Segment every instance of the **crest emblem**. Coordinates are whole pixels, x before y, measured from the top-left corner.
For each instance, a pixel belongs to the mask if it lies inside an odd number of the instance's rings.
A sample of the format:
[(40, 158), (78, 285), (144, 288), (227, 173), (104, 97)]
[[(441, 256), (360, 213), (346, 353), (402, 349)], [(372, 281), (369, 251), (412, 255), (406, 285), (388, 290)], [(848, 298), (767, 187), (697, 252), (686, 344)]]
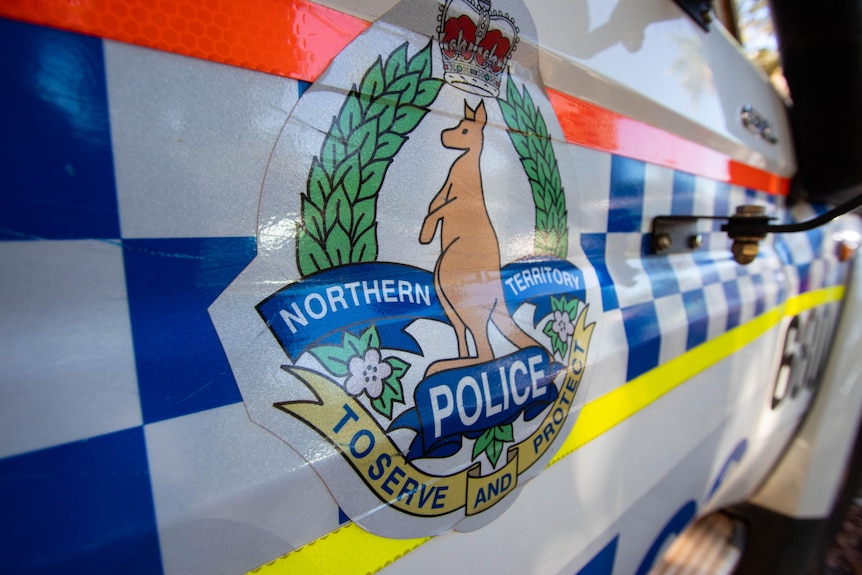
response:
[[(504, 511), (524, 482), (544, 468), (568, 432), (583, 402), (580, 390), (594, 324), (589, 323), (584, 277), (568, 259), (569, 221), (560, 167), (545, 117), (556, 118), (539, 85), (505, 71), (519, 41), (519, 26), (532, 25), (523, 4), (509, 1), (505, 11), (493, 11), (489, 0), (453, 0), (442, 3), (402, 3), (355, 40), (303, 97), (291, 115), (274, 154), (282, 162), (269, 168), (262, 198), (258, 256), (210, 309), (252, 418), (292, 445), (317, 471), (347, 515), (368, 530), (388, 537), (411, 537), (480, 527)], [(499, 175), (487, 165), (509, 157)], [(240, 333), (259, 333), (253, 346)], [(347, 84), (346, 97), (331, 88)], [(412, 30), (417, 22), (428, 22), (427, 28)]]

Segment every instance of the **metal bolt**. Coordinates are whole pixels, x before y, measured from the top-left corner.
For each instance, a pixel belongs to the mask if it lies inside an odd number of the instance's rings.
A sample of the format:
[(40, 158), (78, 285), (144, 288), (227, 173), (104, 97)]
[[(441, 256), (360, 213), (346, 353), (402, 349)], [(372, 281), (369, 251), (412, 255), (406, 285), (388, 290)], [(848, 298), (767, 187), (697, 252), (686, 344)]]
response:
[(740, 264), (746, 265), (752, 262), (757, 256), (759, 252), (759, 242), (746, 239), (738, 239), (733, 242), (731, 250), (735, 261)]
[(655, 247), (656, 251), (662, 251), (667, 249), (671, 247), (672, 241), (670, 235), (663, 233), (659, 234), (655, 237)]
[(689, 237), (688, 244), (691, 249), (697, 249), (702, 247), (704, 239), (702, 234), (698, 233)]

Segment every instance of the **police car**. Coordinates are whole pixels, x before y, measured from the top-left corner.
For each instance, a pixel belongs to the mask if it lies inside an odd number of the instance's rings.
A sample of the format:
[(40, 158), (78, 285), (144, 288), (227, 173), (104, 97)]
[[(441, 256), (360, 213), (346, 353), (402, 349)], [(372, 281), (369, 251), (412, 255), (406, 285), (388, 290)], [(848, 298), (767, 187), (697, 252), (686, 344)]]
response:
[[(823, 105), (800, 87), (815, 81), (804, 55), (784, 54), (798, 114), (792, 128), (786, 105), (703, 1), (374, 0), (86, 3), (48, 0), (0, 5), (3, 127), (0, 294), (2, 549), (11, 573), (510, 573), (624, 574), (687, 568), (726, 573), (764, 557), (780, 573), (803, 564), (779, 546), (771, 556), (757, 539), (766, 531), (791, 546), (827, 526), (852, 455), (862, 398), (858, 324), (862, 294), (853, 257), (862, 229), (847, 200), (859, 180), (852, 163), (833, 165), (853, 144), (856, 111), (823, 127)], [(792, 47), (799, 14), (778, 12)], [(833, 92), (852, 91), (854, 74), (837, 75)]]

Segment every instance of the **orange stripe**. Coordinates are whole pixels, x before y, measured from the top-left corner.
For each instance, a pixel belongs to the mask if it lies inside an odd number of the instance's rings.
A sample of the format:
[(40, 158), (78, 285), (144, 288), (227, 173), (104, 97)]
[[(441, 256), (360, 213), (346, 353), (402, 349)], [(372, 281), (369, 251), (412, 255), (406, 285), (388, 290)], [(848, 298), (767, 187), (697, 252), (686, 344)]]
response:
[(224, 0), (204, 2), (189, 0), (6, 0), (0, 3), (0, 15), (12, 18), (231, 65), (309, 81), (319, 76), (334, 57), (353, 39), (370, 25), (365, 21), (303, 0)]
[(633, 158), (749, 188), (761, 190), (773, 194), (787, 195), (789, 188), (789, 179), (738, 162), (712, 149), (567, 95), (548, 87), (548, 96), (556, 112), (564, 134), (568, 142)]
[[(0, 3), (0, 16), (25, 21), (302, 80), (313, 81), (345, 46), (370, 25), (366, 21), (302, 0), (224, 0), (202, 3), (196, 0), (8, 0)], [(786, 195), (789, 188), (788, 179), (736, 161), (714, 150), (551, 89), (549, 95), (568, 142), (677, 169), (713, 179), (774, 194)]]

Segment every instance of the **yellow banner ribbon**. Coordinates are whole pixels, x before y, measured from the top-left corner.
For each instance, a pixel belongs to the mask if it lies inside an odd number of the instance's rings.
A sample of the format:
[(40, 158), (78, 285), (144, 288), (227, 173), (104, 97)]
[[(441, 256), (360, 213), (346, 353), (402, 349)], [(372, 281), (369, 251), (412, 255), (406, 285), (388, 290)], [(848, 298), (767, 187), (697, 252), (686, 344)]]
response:
[(314, 400), (288, 401), (275, 404), (277, 408), (304, 422), (328, 441), (344, 458), (373, 493), (385, 504), (410, 515), (431, 517), (445, 515), (464, 507), (466, 515), (475, 515), (495, 505), (517, 486), (518, 477), (539, 460), (557, 438), (566, 421), (584, 371), (588, 346), (595, 324), (586, 325), (587, 305), (576, 322), (568, 357), (566, 375), (557, 398), (533, 434), (519, 444), (509, 448), (505, 466), (487, 475), (482, 475), (479, 463), (452, 475), (438, 476), (427, 474), (408, 461), (365, 407), (333, 380), (317, 372), (299, 367), (285, 367), (287, 371), (301, 381), (315, 396)]

